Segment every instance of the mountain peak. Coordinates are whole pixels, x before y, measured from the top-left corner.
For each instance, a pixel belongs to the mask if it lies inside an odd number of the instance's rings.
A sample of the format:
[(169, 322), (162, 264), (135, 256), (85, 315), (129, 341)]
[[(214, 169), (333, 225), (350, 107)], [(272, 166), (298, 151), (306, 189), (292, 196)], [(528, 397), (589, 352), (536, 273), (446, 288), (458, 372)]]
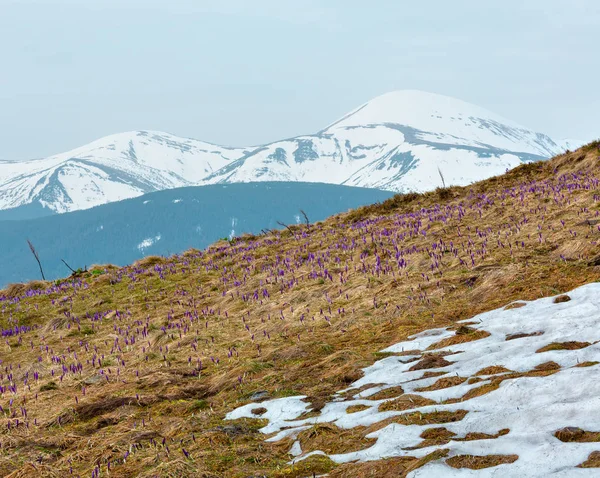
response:
[(443, 170), (447, 184), (464, 185), (501, 173), (526, 161), (546, 159), (566, 149), (547, 136), (530, 130), (478, 106), (448, 96), (416, 90), (400, 90), (381, 95), (360, 106), (319, 133), (291, 138), (254, 148), (228, 148), (156, 131), (132, 131), (111, 135), (70, 151), (39, 160), (3, 164), (0, 173), (0, 210), (37, 202), (55, 212), (82, 209), (159, 190), (185, 186), (220, 183), (276, 181), (322, 182), (374, 188), (401, 192), (430, 190), (440, 183), (439, 170)]
[(517, 123), (476, 105), (449, 96), (418, 90), (396, 90), (376, 97), (355, 109), (331, 125), (326, 129), (349, 127), (368, 124), (403, 124), (427, 131), (434, 131), (441, 126), (447, 127), (448, 123), (455, 122), (467, 121), (471, 118), (488, 119), (514, 128), (527, 129)]

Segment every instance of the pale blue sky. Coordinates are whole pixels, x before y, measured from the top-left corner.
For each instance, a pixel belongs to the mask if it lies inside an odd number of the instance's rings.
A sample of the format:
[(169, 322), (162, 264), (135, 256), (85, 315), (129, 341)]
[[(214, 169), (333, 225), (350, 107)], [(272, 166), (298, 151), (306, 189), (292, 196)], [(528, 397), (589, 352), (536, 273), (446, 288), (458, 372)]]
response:
[(0, 159), (20, 159), (45, 156), (71, 149), (107, 134), (136, 129), (154, 129), (231, 146), (252, 145), (316, 131), (372, 97), (397, 89), (422, 89), (470, 101), (551, 136), (589, 139), (600, 136), (600, 2), (596, 0), (421, 0), (417, 1), (351, 0), (0, 0)]

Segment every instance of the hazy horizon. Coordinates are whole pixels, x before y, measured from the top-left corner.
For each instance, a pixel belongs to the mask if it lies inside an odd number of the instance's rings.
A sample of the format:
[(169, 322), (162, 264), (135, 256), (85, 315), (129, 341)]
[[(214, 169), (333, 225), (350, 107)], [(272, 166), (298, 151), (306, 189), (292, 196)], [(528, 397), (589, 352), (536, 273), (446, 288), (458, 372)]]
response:
[(42, 157), (72, 149), (106, 135), (132, 130), (157, 130), (227, 146), (249, 146), (316, 132), (371, 98), (396, 90), (415, 89), (442, 94), (473, 103), (556, 139), (572, 138), (586, 140), (600, 136), (600, 97), (597, 93), (598, 63), (593, 61), (598, 46), (597, 29), (600, 24), (600, 4), (591, 0), (507, 2), (491, 5), (465, 0), (450, 3), (430, 0), (411, 6), (385, 0), (369, 6), (357, 1), (303, 2), (302, 10), (275, 0), (210, 2), (141, 0), (111, 0), (81, 3), (74, 0), (0, 0), (0, 51), (4, 61), (0, 87), (0, 159), (18, 160)]

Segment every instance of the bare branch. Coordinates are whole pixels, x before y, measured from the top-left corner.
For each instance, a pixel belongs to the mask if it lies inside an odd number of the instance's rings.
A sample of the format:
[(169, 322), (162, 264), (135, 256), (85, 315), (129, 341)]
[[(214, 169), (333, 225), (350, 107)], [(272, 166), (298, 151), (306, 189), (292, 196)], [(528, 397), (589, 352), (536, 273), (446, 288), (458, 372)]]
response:
[(300, 212), (303, 216), (306, 224), (309, 229), (310, 227), (310, 222), (307, 215), (304, 210), (300, 209)]
[(280, 221), (276, 221), (278, 225), (285, 227), (295, 238), (295, 234), (294, 232), (289, 226), (284, 223)]
[(43, 280), (46, 280), (45, 277), (38, 253), (34, 246), (28, 238), (27, 242), (32, 253), (38, 264), (41, 274)]
[(61, 260), (69, 270), (71, 270), (72, 273), (76, 273), (76, 271), (69, 266), (64, 259), (61, 259)]
[(443, 188), (446, 188), (445, 180), (440, 168), (439, 169), (439, 165), (437, 168), (439, 174), (442, 181)]

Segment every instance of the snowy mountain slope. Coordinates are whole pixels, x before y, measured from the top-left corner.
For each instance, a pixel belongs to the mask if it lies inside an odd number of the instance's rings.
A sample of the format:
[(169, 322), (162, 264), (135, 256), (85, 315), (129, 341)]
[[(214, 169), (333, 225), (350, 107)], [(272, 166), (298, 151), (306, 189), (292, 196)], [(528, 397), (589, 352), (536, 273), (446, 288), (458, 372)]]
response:
[(149, 192), (196, 184), (205, 176), (243, 154), (244, 150), (221, 147), (195, 140), (180, 138), (165, 133), (144, 131), (117, 134), (106, 137), (71, 151), (46, 158), (20, 162), (0, 162), (0, 210), (36, 202), (57, 212), (65, 212), (94, 206), (137, 196)]
[(104, 138), (72, 151), (43, 159), (20, 162), (0, 162), (0, 210), (36, 203), (58, 212), (83, 209), (153, 191), (191, 185), (264, 181), (294, 181), (319, 182), (376, 188), (400, 192), (429, 190), (441, 185), (440, 170), (447, 184), (463, 185), (498, 174), (523, 162), (544, 159), (564, 151), (565, 145), (469, 103), (436, 94), (408, 90), (385, 94), (366, 103), (314, 135), (301, 136), (253, 148), (226, 148), (199, 141), (179, 138), (163, 133), (142, 131), (118, 134)]
[(366, 103), (315, 135), (300, 137), (268, 145), (228, 165), (207, 178), (206, 183), (271, 180), (289, 180), (322, 181), (399, 191), (425, 191), (441, 185), (438, 166), (443, 173), (447, 184), (463, 185), (501, 173), (525, 161), (540, 160), (561, 152), (564, 148), (547, 136), (530, 130), (474, 105), (441, 95), (409, 90), (389, 93)]

